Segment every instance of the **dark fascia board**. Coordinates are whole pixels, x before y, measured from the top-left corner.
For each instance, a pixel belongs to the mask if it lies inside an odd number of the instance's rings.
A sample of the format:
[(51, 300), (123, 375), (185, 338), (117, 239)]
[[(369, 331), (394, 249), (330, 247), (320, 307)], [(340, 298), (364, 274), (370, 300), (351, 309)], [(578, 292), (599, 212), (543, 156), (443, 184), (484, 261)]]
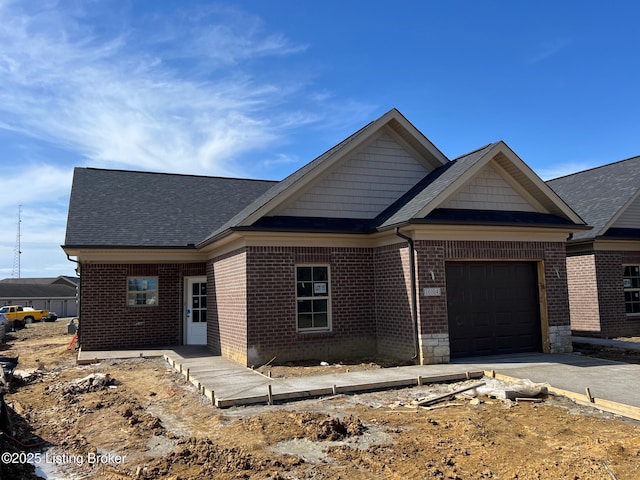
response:
[(253, 229), (264, 230), (324, 232), (357, 233), (375, 233), (377, 224), (376, 219), (356, 218), (316, 217), (273, 216), (272, 216), (262, 218), (250, 226), (245, 226)]
[(483, 222), (471, 220), (451, 220), (447, 221), (443, 220), (421, 219), (413, 219), (405, 224), (411, 224), (422, 225), (426, 224), (437, 225), (464, 225), (487, 226), (501, 226), (524, 227), (540, 227), (558, 229), (585, 230), (591, 229), (593, 227), (574, 224), (535, 223), (521, 223), (501, 221), (483, 221)]
[[(463, 219), (447, 218), (432, 218), (412, 219), (388, 225), (380, 226), (380, 219), (342, 219), (308, 218), (302, 220), (298, 217), (291, 217), (273, 218), (271, 222), (259, 223), (248, 226), (239, 226), (231, 227), (202, 243), (198, 248), (217, 241), (234, 232), (276, 232), (299, 233), (326, 233), (366, 235), (395, 229), (412, 225), (458, 225), (530, 227), (541, 227), (554, 229), (589, 230), (592, 226), (575, 224), (560, 218), (554, 222), (552, 218), (545, 218), (541, 216), (529, 215), (531, 219), (487, 219), (486, 215), (491, 215), (491, 211), (480, 211), (471, 212), (486, 216), (480, 219), (467, 218)], [(527, 216), (529, 212), (514, 212), (514, 215)], [(350, 225), (356, 222), (356, 227)]]
[(298, 233), (321, 234), (333, 234), (356, 235), (369, 235), (377, 232), (377, 230), (370, 231), (358, 230), (342, 230), (329, 228), (325, 229), (296, 228), (278, 227), (268, 228), (264, 227), (244, 226), (240, 226), (238, 227), (233, 227), (229, 230), (232, 232), (259, 232), (272, 233), (276, 232), (281, 233)]
[(539, 227), (557, 229), (588, 230), (593, 227), (586, 225), (576, 224), (557, 216), (532, 212), (522, 212), (479, 210), (451, 209), (437, 209), (424, 218), (414, 218), (406, 221), (384, 226), (378, 230), (383, 231), (409, 225), (459, 225), (494, 226)]
[(624, 228), (614, 227), (609, 229), (602, 235), (595, 238), (600, 239), (628, 240), (640, 240), (640, 228)]

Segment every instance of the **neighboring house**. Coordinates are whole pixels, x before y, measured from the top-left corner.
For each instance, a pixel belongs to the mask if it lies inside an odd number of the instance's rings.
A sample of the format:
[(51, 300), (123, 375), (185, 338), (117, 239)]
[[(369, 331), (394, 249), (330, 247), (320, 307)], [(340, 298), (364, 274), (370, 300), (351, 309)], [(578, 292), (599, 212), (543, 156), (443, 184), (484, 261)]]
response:
[(0, 305), (19, 305), (28, 306), (38, 309), (44, 309), (54, 312), (60, 317), (76, 317), (78, 312), (77, 303), (77, 290), (79, 286), (79, 278), (64, 276), (59, 276), (54, 278), (9, 278), (0, 280)]
[(280, 182), (79, 168), (75, 169), (64, 250), (79, 261), (81, 284), (80, 344), (83, 349), (118, 349), (204, 343), (213, 351), (247, 365), (308, 359), (333, 360), (379, 356), (428, 363), (448, 362), (451, 357), (533, 351), (560, 352), (571, 351), (569, 309), (565, 263), (565, 241), (569, 235), (589, 227), (504, 142), (496, 142), (451, 161), (394, 108)]
[(552, 180), (547, 183), (594, 229), (574, 234), (567, 246), (567, 262), (572, 328), (575, 334), (611, 337), (640, 335), (640, 156)]

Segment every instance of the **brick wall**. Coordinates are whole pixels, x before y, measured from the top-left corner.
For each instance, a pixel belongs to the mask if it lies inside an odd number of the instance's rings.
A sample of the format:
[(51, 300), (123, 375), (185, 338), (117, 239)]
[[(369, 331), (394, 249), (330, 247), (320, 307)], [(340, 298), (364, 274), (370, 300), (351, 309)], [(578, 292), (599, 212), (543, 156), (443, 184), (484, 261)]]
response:
[(599, 305), (598, 301), (599, 297), (598, 288), (596, 278), (595, 254), (584, 254), (586, 255), (572, 256), (568, 257), (566, 261), (567, 268), (571, 323), (572, 330), (579, 333), (594, 332), (599, 332), (601, 329), (600, 322)]
[(398, 244), (377, 248), (373, 254), (375, 282), (375, 311), (378, 353), (382, 356), (404, 359), (411, 359), (415, 353), (414, 340), (414, 331), (411, 308), (411, 286), (409, 256), (409, 250), (406, 242)]
[(640, 252), (632, 251), (603, 251), (597, 250), (595, 254), (600, 309), (601, 329), (600, 334), (607, 337), (626, 336), (635, 336), (640, 335), (640, 318), (628, 317), (625, 312), (624, 301), (623, 270), (623, 264), (640, 264)]
[[(418, 264), (418, 282), (420, 322), (419, 326), (421, 335), (448, 334), (448, 314), (447, 310), (445, 261), (447, 253), (445, 241), (417, 241), (416, 245)], [(441, 288), (441, 296), (423, 296), (423, 288)]]
[[(418, 262), (419, 322), (420, 335), (425, 344), (421, 346), (422, 363), (431, 363), (443, 361), (447, 356), (441, 347), (442, 340), (448, 333), (448, 323), (446, 277), (446, 261), (461, 260), (471, 261), (476, 260), (484, 261), (501, 260), (544, 261), (544, 269), (546, 288), (548, 327), (570, 326), (570, 320), (564, 243), (558, 242), (473, 241), (415, 241)], [(441, 296), (424, 296), (423, 288), (440, 288)], [(437, 358), (429, 358), (435, 351), (431, 345), (436, 339), (439, 350)], [(565, 348), (567, 339), (562, 339), (561, 346), (553, 346), (556, 350)], [(543, 342), (548, 344), (549, 338), (543, 338)], [(569, 330), (554, 329), (554, 332)]]
[[(205, 264), (83, 264), (81, 269), (80, 344), (83, 350), (101, 350), (167, 346), (182, 344), (182, 307), (184, 276), (203, 275), (205, 270)], [(127, 303), (127, 280), (128, 276), (158, 276), (158, 302), (156, 306), (129, 307)]]
[(208, 284), (207, 293), (207, 345), (215, 353), (227, 357), (246, 365), (247, 357), (247, 274), (246, 261), (247, 255), (244, 248), (210, 260), (207, 264), (207, 280)]
[[(247, 364), (257, 365), (273, 360), (274, 363), (297, 360), (338, 361), (344, 359), (375, 355), (375, 327), (372, 249), (346, 248), (268, 247), (247, 247), (247, 319), (249, 327), (247, 334)], [(295, 267), (300, 264), (329, 264), (330, 270), (331, 324), (331, 332), (297, 332), (296, 306)]]

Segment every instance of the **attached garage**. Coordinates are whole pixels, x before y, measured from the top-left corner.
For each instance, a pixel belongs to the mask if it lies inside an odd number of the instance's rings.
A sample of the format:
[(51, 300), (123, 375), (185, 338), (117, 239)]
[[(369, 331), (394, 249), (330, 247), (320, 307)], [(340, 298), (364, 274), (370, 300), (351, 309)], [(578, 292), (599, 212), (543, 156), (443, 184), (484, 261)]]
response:
[(537, 266), (535, 262), (446, 262), (446, 279), (449, 333), (451, 357), (458, 357), (542, 351), (540, 311), (537, 276)]

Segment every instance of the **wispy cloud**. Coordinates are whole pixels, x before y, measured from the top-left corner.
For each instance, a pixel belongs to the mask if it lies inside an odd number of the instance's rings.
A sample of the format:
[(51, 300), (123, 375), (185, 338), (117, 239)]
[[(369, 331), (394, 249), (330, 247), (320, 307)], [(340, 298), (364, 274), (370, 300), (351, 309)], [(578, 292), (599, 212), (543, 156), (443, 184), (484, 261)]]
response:
[(58, 245), (64, 242), (64, 226), (73, 165), (233, 176), (278, 176), (267, 172), (270, 168), (294, 168), (300, 161), (278, 150), (296, 130), (307, 128), (336, 129), (333, 118), (358, 123), (368, 118), (372, 108), (345, 100), (329, 102), (331, 92), (315, 93), (313, 70), (293, 66), (288, 60), (300, 60), (308, 47), (266, 27), (260, 18), (233, 7), (159, 4), (141, 14), (135, 2), (64, 2), (53, 0), (34, 2), (0, 0), (0, 147), (3, 165), (15, 160), (15, 165), (2, 169), (3, 183), (14, 193), (0, 196), (0, 204), (6, 223), (0, 231), (0, 276), (10, 276), (15, 244), (18, 205), (23, 204), (23, 275), (39, 275), (51, 267), (72, 271)]
[(145, 26), (126, 23), (113, 31), (97, 31), (85, 10), (72, 10), (63, 2), (35, 12), (26, 10), (31, 3), (0, 3), (0, 128), (47, 141), (82, 154), (92, 165), (217, 174), (234, 174), (239, 169), (231, 160), (247, 152), (274, 144), (292, 129), (312, 124), (325, 116), (319, 112), (309, 113), (291, 104), (304, 87), (305, 80), (284, 82), (275, 74), (272, 79), (267, 69), (254, 74), (252, 62), (258, 59), (295, 55), (305, 50), (306, 46), (295, 44), (281, 34), (267, 32), (259, 19), (233, 9), (214, 9), (150, 18)]
[(570, 45), (571, 41), (567, 38), (558, 38), (556, 39), (548, 40), (540, 43), (535, 48), (533, 52), (528, 59), (528, 63), (532, 64), (540, 62), (556, 55)]
[(601, 164), (601, 162), (589, 161), (575, 161), (571, 162), (564, 162), (536, 169), (536, 173), (545, 181), (568, 175), (595, 167)]

